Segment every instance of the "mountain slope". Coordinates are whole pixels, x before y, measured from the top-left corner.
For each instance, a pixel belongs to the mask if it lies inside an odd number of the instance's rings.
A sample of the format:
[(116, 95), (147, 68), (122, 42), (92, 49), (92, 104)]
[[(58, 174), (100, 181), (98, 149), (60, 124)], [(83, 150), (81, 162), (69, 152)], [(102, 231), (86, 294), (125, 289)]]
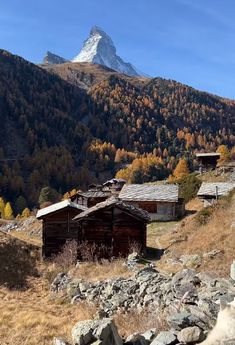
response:
[(1, 139), (0, 150), (0, 194), (7, 198), (16, 200), (21, 194), (31, 203), (35, 204), (41, 187), (45, 185), (50, 185), (57, 189), (61, 185), (68, 188), (76, 183), (77, 179), (74, 156), (78, 157), (83, 146), (90, 136), (89, 131), (81, 122), (86, 111), (86, 96), (82, 90), (67, 83), (55, 75), (50, 74), (38, 67), (24, 60), (0, 49), (0, 119), (1, 123), (0, 132)]
[(78, 55), (71, 61), (76, 62), (87, 62), (99, 64), (103, 65), (112, 69), (131, 76), (138, 76), (139, 74), (134, 66), (129, 63), (124, 62), (116, 53), (116, 49), (112, 40), (103, 30), (96, 26), (91, 29), (88, 39), (84, 43), (82, 48)]
[[(101, 139), (110, 141), (119, 147), (124, 147), (130, 150), (145, 153), (159, 146), (163, 151), (166, 147), (170, 156), (175, 155), (186, 150), (202, 149), (213, 150), (222, 142), (230, 144), (234, 141), (233, 125), (235, 116), (235, 103), (226, 101), (221, 98), (199, 91), (177, 82), (158, 78), (153, 79), (142, 87), (133, 84), (121, 78), (115, 76), (111, 76), (106, 80), (91, 87), (89, 94), (96, 105), (96, 116), (91, 121), (89, 126), (94, 136), (99, 136)], [(100, 132), (101, 124), (105, 125), (105, 131)]]
[(90, 63), (86, 62), (68, 62), (61, 64), (44, 64), (40, 66), (46, 70), (59, 76), (66, 81), (76, 86), (78, 86), (87, 90), (90, 87), (104, 80), (109, 78), (111, 76), (116, 76), (121, 78), (135, 85), (143, 86), (150, 79), (145, 77), (132, 77), (125, 74), (121, 74), (121, 73), (114, 70), (103, 65)]
[[(0, 119), (1, 123), (0, 132), (1, 139), (0, 148), (0, 195), (17, 204), (17, 199), (23, 195), (30, 207), (36, 205), (41, 187), (49, 185), (62, 193), (75, 187), (81, 188), (92, 182), (102, 182), (113, 175), (121, 166), (131, 162), (138, 154), (153, 154), (159, 158), (159, 169), (170, 173), (175, 166), (180, 155), (187, 155), (190, 166), (193, 166), (193, 152), (200, 149), (215, 150), (221, 143), (233, 145), (234, 141), (233, 129), (235, 110), (235, 103), (191, 88), (176, 82), (159, 78), (153, 79), (129, 77), (102, 66), (84, 63), (53, 65), (42, 68), (0, 49)], [(151, 181), (157, 178), (153, 173), (145, 176), (145, 181)]]

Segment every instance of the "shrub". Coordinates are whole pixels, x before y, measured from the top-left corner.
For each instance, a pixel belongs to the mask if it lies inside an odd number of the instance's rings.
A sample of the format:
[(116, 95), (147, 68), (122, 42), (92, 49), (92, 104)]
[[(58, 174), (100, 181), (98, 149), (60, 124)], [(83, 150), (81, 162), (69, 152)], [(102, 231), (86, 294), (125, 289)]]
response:
[(82, 241), (78, 246), (78, 257), (83, 261), (91, 262), (95, 262), (101, 259), (101, 258), (105, 258), (110, 256), (110, 249), (104, 245), (102, 244), (97, 245), (96, 243), (90, 243), (87, 241)]
[(74, 240), (68, 240), (63, 247), (61, 252), (53, 258), (54, 263), (61, 267), (63, 271), (64, 271), (68, 270), (71, 266), (75, 265), (77, 261), (77, 256), (78, 252), (77, 247), (77, 242)]
[(180, 193), (180, 197), (184, 198), (185, 200), (185, 202), (187, 202), (196, 197), (196, 196), (201, 184), (201, 181), (197, 178), (195, 173), (194, 173), (187, 176), (182, 179), (177, 181), (177, 182), (179, 185)]
[(214, 208), (210, 206), (204, 208), (198, 212), (195, 218), (196, 222), (197, 222), (201, 225), (206, 224), (209, 220), (214, 210)]

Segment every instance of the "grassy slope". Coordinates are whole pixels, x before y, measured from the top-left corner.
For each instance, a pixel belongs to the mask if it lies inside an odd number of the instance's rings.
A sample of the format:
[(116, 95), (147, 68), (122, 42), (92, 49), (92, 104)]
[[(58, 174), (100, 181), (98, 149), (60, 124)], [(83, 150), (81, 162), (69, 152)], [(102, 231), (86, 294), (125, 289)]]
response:
[(176, 232), (169, 232), (161, 236), (159, 240), (163, 243), (165, 248), (169, 247), (167, 254), (163, 256), (161, 260), (158, 264), (159, 268), (175, 271), (182, 269), (182, 265), (171, 264), (169, 263), (177, 259), (182, 255), (198, 254), (202, 257), (204, 253), (207, 253), (213, 250), (218, 250), (221, 252), (212, 259), (207, 258), (203, 258), (201, 265), (198, 269), (200, 271), (209, 271), (222, 276), (228, 276), (230, 271), (230, 265), (234, 258), (235, 239), (234, 234), (234, 230), (231, 226), (235, 219), (235, 194), (230, 203), (224, 205), (222, 202), (214, 211), (208, 222), (201, 226), (194, 218), (194, 216), (190, 216), (181, 222)]

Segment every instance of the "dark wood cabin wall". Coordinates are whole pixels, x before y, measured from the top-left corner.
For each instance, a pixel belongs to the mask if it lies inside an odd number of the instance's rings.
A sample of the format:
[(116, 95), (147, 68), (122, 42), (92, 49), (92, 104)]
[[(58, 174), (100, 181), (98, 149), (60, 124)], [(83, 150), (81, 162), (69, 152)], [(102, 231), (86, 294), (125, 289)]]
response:
[(71, 209), (67, 209), (47, 216), (43, 219), (43, 257), (50, 257), (51, 255), (58, 254), (62, 249), (67, 240), (73, 240), (73, 239), (77, 241), (78, 233), (78, 224), (72, 220), (75, 216), (81, 212), (80, 210)]
[(95, 243), (99, 245), (103, 245), (107, 247), (112, 247), (112, 253), (109, 254), (116, 256), (129, 254), (130, 248), (134, 243), (140, 248), (144, 251), (146, 247), (146, 225), (141, 221), (120, 210), (116, 208), (114, 209), (109, 209), (94, 213), (87, 218), (81, 222), (82, 234), (81, 241), (87, 241), (90, 243)]

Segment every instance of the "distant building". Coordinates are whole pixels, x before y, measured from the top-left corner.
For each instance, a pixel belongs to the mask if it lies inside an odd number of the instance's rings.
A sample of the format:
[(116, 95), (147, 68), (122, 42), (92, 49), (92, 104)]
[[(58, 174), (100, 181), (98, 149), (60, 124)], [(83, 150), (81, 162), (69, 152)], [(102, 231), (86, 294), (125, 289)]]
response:
[(211, 153), (197, 153), (196, 155), (199, 165), (199, 171), (202, 173), (209, 170), (213, 170), (216, 168), (218, 161), (220, 158), (220, 153), (213, 152)]
[(197, 195), (204, 203), (204, 207), (211, 206), (217, 201), (220, 197), (228, 195), (235, 187), (235, 182), (203, 182), (197, 194)]
[(77, 224), (78, 234), (78, 242), (82, 242), (85, 241), (89, 243), (94, 243), (100, 247), (103, 246), (108, 249), (108, 256), (113, 256), (126, 255), (130, 252), (132, 245), (137, 246), (143, 253), (146, 248), (146, 227), (150, 220), (149, 214), (145, 211), (135, 206), (127, 204), (114, 197), (111, 197), (105, 201), (97, 204), (76, 216), (73, 222)]
[(105, 190), (101, 188), (97, 188), (93, 187), (95, 188), (90, 188), (88, 191), (84, 192), (78, 192), (74, 195), (71, 197), (71, 201), (89, 208), (105, 200), (110, 197), (112, 193), (111, 192), (108, 188)]
[(113, 179), (107, 181), (101, 185), (96, 184), (92, 184), (88, 186), (88, 191), (84, 192), (79, 191), (69, 199), (74, 202), (83, 205), (89, 208), (103, 201), (104, 201), (113, 195), (117, 197), (119, 193), (123, 186), (126, 182), (126, 180), (113, 178)]
[(75, 216), (87, 209), (83, 205), (79, 205), (68, 200), (65, 200), (49, 206), (39, 210), (36, 216), (37, 218), (42, 220), (42, 239), (43, 241), (42, 254), (44, 258), (47, 258), (57, 254), (61, 251), (67, 240), (77, 240), (77, 226), (72, 220)]
[(179, 189), (178, 185), (170, 184), (165, 185), (145, 184), (126, 184), (122, 189), (118, 197), (123, 201), (132, 205), (135, 205), (149, 212), (152, 221), (166, 221), (175, 220), (183, 216), (185, 212), (185, 207), (184, 200), (179, 197)]
[(113, 178), (113, 179), (106, 181), (103, 185), (104, 187), (108, 187), (111, 191), (116, 192), (121, 191), (122, 187), (126, 184), (126, 180), (122, 179)]

